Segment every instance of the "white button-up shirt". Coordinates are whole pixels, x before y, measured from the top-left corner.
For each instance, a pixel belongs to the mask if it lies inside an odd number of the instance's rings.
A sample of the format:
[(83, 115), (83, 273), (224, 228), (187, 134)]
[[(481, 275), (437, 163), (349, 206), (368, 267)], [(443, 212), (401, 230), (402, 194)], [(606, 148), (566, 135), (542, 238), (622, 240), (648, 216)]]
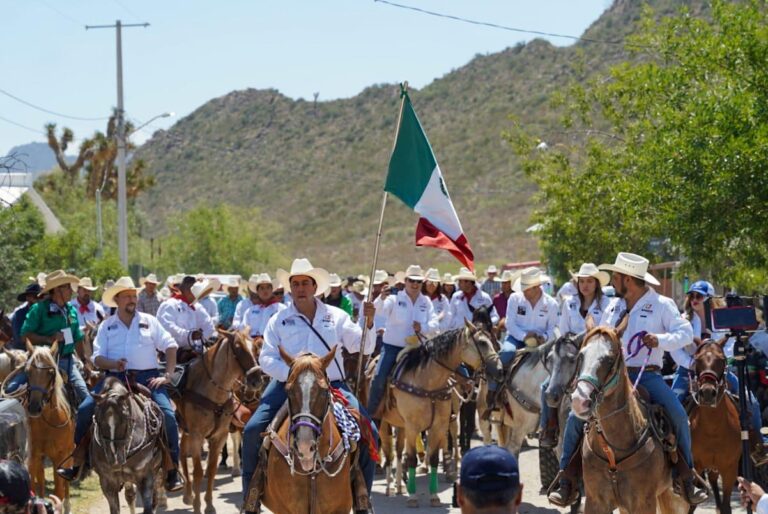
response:
[(383, 338), (384, 343), (399, 347), (406, 347), (406, 337), (416, 335), (412, 324), (417, 321), (421, 326), (421, 334), (428, 338), (437, 333), (439, 327), (439, 323), (433, 308), (432, 301), (426, 296), (420, 293), (414, 303), (405, 291), (400, 291), (395, 295), (390, 295), (383, 301), (380, 295), (374, 302), (376, 311), (386, 317), (386, 328)]
[[(449, 321), (446, 330), (457, 329), (464, 327), (465, 320), (472, 321), (473, 316), (473, 310), (478, 308), (483, 306), (491, 308), (492, 304), (492, 298), (487, 294), (478, 288), (470, 300), (469, 305), (467, 303), (464, 292), (460, 290), (454, 293), (450, 301)], [(474, 309), (470, 311), (470, 305)]]
[(548, 340), (555, 338), (555, 330), (558, 326), (559, 316), (559, 307), (556, 301), (542, 290), (541, 296), (535, 306), (531, 305), (522, 292), (515, 292), (510, 295), (507, 304), (506, 327), (507, 333), (517, 340), (523, 342), (528, 332), (543, 336)]
[[(625, 360), (628, 367), (641, 367), (649, 353), (644, 347), (638, 354), (629, 360), (628, 345), (633, 336), (643, 331), (656, 336), (660, 345), (652, 350), (647, 364), (661, 367), (663, 363), (663, 355), (664, 351), (672, 352), (685, 346), (693, 341), (693, 332), (691, 324), (685, 319), (681, 315), (672, 299), (659, 295), (654, 289), (650, 288), (636, 303), (628, 314), (628, 325), (622, 336)], [(626, 304), (623, 298), (614, 298), (609, 305), (604, 314), (600, 324), (612, 327), (617, 325), (622, 314), (626, 309)], [(636, 341), (631, 350), (636, 351)]]
[(232, 325), (234, 329), (241, 329), (246, 326), (250, 327), (250, 337), (263, 336), (268, 322), (271, 317), (281, 311), (288, 307), (280, 302), (275, 302), (268, 305), (254, 304), (248, 297), (240, 302), (237, 306)]
[(204, 309), (209, 316), (214, 327), (218, 325), (219, 317), (218, 311), (218, 307), (216, 303), (210, 296), (206, 296), (206, 297), (196, 303), (196, 309), (198, 305)]
[[(278, 347), (282, 347), (284, 351), (293, 356), (307, 352), (320, 356), (326, 355), (329, 351), (308, 324), (309, 320), (297, 311), (294, 304), (278, 313), (269, 320), (264, 335), (264, 345), (259, 356), (259, 363), (264, 373), (277, 380), (283, 382), (287, 380), (289, 368), (280, 356)], [(334, 362), (329, 365), (326, 371), (331, 381), (342, 380), (344, 366), (341, 349), (341, 345), (351, 353), (359, 353), (362, 334), (361, 327), (352, 321), (348, 314), (339, 308), (327, 305), (315, 299), (317, 309), (311, 326), (320, 334), (330, 349), (337, 345)], [(367, 332), (363, 353), (370, 355), (375, 347), (375, 334), (372, 329)]]
[[(562, 305), (559, 321), (559, 328), (561, 336), (567, 333), (578, 334), (586, 330), (586, 318), (582, 317), (580, 310), (580, 297), (577, 295), (570, 297), (566, 297)], [(587, 311), (587, 315), (593, 318), (595, 325), (599, 324), (605, 311), (609, 304), (611, 299), (603, 294), (598, 302), (595, 298)]]
[(438, 328), (440, 332), (447, 331), (451, 325), (450, 314), (450, 302), (442, 293), (438, 297), (431, 299), (435, 315), (438, 319)]
[(77, 311), (78, 321), (80, 328), (83, 329), (86, 327), (86, 323), (90, 323), (96, 325), (98, 324), (107, 317), (104, 310), (100, 304), (92, 300), (88, 303), (88, 312), (83, 313), (79, 311), (81, 306), (76, 297), (69, 302), (75, 309)]
[(198, 307), (193, 309), (185, 302), (177, 298), (169, 298), (162, 303), (158, 310), (157, 317), (162, 326), (167, 330), (178, 344), (180, 348), (190, 348), (190, 332), (197, 330), (202, 330), (204, 340), (213, 336), (215, 328), (210, 317), (204, 309)]
[(95, 364), (96, 357), (102, 357), (112, 360), (127, 359), (126, 369), (140, 371), (156, 369), (158, 365), (157, 351), (164, 352), (170, 348), (177, 348), (178, 345), (169, 332), (164, 329), (156, 318), (148, 314), (136, 312), (131, 322), (130, 326), (126, 326), (117, 315), (111, 316), (101, 324), (93, 344), (93, 351), (92, 360)]

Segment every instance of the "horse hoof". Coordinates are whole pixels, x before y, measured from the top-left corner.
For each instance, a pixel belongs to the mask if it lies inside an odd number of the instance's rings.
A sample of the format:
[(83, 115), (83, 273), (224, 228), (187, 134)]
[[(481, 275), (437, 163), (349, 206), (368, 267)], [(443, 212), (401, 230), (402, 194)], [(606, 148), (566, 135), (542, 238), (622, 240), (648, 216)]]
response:
[(419, 504), (418, 498), (413, 497), (406, 499), (406, 506), (409, 508), (418, 508)]
[(239, 468), (233, 468), (231, 474), (232, 477), (240, 477), (242, 474), (242, 470)]
[(192, 505), (193, 502), (191, 496), (189, 496), (186, 494), (185, 493), (182, 499), (182, 500), (185, 505)]
[(205, 510), (205, 514), (216, 514), (216, 510), (214, 506), (212, 505), (208, 505)]
[(430, 498), (430, 506), (433, 507), (441, 507), (442, 505), (441, 501), (438, 496), (434, 496)]

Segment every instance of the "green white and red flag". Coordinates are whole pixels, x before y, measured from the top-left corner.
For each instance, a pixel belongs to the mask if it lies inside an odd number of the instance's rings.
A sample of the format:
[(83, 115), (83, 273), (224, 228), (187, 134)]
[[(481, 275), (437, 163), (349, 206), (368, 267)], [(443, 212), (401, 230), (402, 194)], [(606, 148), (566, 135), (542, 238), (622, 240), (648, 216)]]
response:
[(416, 245), (440, 248), (448, 251), (467, 268), (474, 271), (474, 256), (450, 197), (434, 153), (420, 122), (413, 108), (407, 91), (402, 89), (403, 102), (395, 146), (390, 160), (385, 190), (396, 196), (420, 215), (416, 230)]

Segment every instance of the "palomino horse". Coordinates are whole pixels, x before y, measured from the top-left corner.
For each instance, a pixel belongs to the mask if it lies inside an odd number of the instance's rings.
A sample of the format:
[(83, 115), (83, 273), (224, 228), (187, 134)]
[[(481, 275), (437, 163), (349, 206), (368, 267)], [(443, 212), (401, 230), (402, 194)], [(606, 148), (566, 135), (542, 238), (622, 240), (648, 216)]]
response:
[[(356, 501), (365, 503), (362, 507), (367, 508), (367, 494), (361, 472), (354, 464), (358, 455), (346, 448), (345, 439), (339, 429), (331, 386), (325, 371), (334, 358), (337, 347), (333, 346), (328, 354), (322, 357), (307, 353), (292, 358), (279, 346), (280, 356), (290, 368), (285, 387), (287, 399), (287, 414), (276, 428), (277, 422), (270, 426), (267, 432), (268, 441), (262, 449), (262, 458), (266, 458), (266, 470), (261, 480), (254, 474), (244, 511), (258, 511), (259, 499), (272, 512), (291, 514), (324, 513), (333, 514), (349, 514)], [(361, 443), (356, 451), (368, 451)]]
[[(237, 384), (256, 363), (247, 332), (220, 332), (220, 337), (214, 345), (189, 365), (187, 385), (178, 404), (184, 426), (181, 441), (181, 464), (186, 483), (183, 498), (184, 504), (192, 504), (196, 514), (201, 510), (200, 488), (203, 478), (202, 457), (202, 447), (204, 440), (208, 441), (207, 484), (205, 499), (207, 513), (214, 513), (213, 492), (217, 460), (226, 441), (233, 414), (235, 409), (233, 392)], [(190, 480), (187, 457), (193, 457), (194, 479)]]
[(576, 388), (572, 396), (572, 408), (575, 415), (588, 420), (582, 445), (584, 483), (586, 492), (585, 514), (608, 513), (617, 508), (623, 513), (642, 514), (655, 514), (658, 508), (662, 514), (688, 511), (688, 504), (674, 494), (670, 467), (660, 443), (653, 437), (649, 422), (634, 393), (625, 367), (619, 335), (612, 328), (598, 327), (590, 331), (586, 336), (580, 353), (582, 362)]
[[(395, 369), (394, 375), (391, 379), (390, 397), (382, 405), (382, 420), (395, 427), (405, 428), (406, 462), (408, 470), (408, 507), (418, 507), (415, 477), (417, 459), (416, 450), (416, 439), (424, 431), (428, 431), (428, 441), (430, 472), (430, 503), (439, 507), (440, 500), (437, 494), (437, 468), (440, 450), (444, 445), (451, 413), (454, 382), (458, 377), (457, 367), (463, 362), (476, 369), (483, 369), (495, 376), (501, 373), (501, 364), (495, 351), (489, 334), (477, 328), (468, 321), (465, 328), (446, 332), (407, 352)], [(389, 407), (390, 399), (394, 399), (395, 404)]]
[(135, 512), (135, 488), (138, 487), (142, 500), (144, 514), (151, 514), (160, 499), (155, 494), (156, 489), (162, 490), (162, 455), (160, 439), (163, 435), (163, 416), (158, 406), (148, 398), (133, 395), (117, 377), (110, 376), (105, 379), (100, 393), (94, 395), (96, 405), (94, 415), (93, 437), (89, 447), (91, 465), (98, 475), (102, 491), (108, 502), (111, 514), (119, 514), (119, 492), (125, 485), (127, 502), (132, 513)]
[[(29, 430), (29, 450), (28, 467), (32, 481), (33, 489), (38, 496), (43, 497), (45, 492), (44, 459), (48, 458), (55, 468), (67, 465), (74, 448), (74, 424), (69, 404), (66, 399), (66, 394), (63, 380), (57, 365), (58, 344), (54, 343), (50, 348), (46, 346), (33, 346), (27, 341), (29, 357), (24, 368), (27, 375), (28, 383), (26, 391), (27, 399), (26, 405)], [(54, 494), (64, 500), (65, 513), (70, 511), (69, 483), (54, 473)]]
[[(723, 338), (720, 342), (706, 341), (697, 349), (694, 358), (694, 367), (695, 379), (692, 383), (692, 397), (696, 404), (690, 414), (693, 458), (696, 469), (706, 470), (706, 474), (713, 491), (718, 511), (723, 514), (731, 514), (730, 498), (737, 475), (739, 462), (742, 452), (740, 437), (740, 426), (738, 409), (733, 401), (726, 395), (727, 385), (725, 376), (727, 363), (722, 346), (727, 339)], [(722, 477), (723, 490), (721, 498), (718, 486), (718, 475)]]

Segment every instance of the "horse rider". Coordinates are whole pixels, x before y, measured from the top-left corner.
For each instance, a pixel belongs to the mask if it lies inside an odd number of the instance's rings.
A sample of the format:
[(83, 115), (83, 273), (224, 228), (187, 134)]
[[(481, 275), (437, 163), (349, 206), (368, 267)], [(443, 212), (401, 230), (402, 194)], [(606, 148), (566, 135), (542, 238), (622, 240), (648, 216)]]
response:
[(498, 276), (498, 270), (495, 265), (491, 264), (486, 270), (486, 278), (482, 282), (480, 289), (487, 294), (492, 298), (501, 291), (501, 287), (499, 281), (497, 280)]
[(195, 306), (196, 298), (191, 288), (197, 283), (194, 276), (182, 276), (172, 296), (163, 302), (159, 307), (157, 318), (160, 323), (171, 335), (178, 344), (179, 349), (201, 354), (204, 346), (203, 342), (214, 335), (215, 330), (212, 320), (205, 310)]
[(92, 300), (92, 293), (96, 291), (98, 287), (93, 286), (91, 278), (87, 277), (82, 277), (77, 285), (76, 292), (76, 298), (70, 301), (71, 304), (76, 310), (80, 327), (83, 331), (89, 324), (97, 325), (107, 317), (101, 305)]
[[(103, 300), (106, 304), (117, 308), (116, 314), (108, 318), (99, 328), (94, 344), (92, 361), (98, 369), (107, 370), (107, 376), (114, 376), (124, 381), (134, 378), (136, 383), (146, 387), (150, 390), (152, 399), (160, 408), (164, 417), (164, 431), (174, 468), (167, 471), (165, 482), (166, 491), (176, 491), (182, 488), (183, 484), (178, 472), (179, 452), (179, 435), (173, 408), (165, 388), (175, 367), (178, 344), (153, 316), (137, 311), (138, 291), (130, 277), (121, 277), (114, 286), (104, 292)], [(56, 470), (60, 476), (70, 481), (78, 477), (86, 461), (90, 438), (86, 436), (90, 430), (96, 404), (94, 397), (89, 395), (77, 410), (75, 436), (76, 449), (73, 455), (73, 467)], [(159, 374), (157, 352), (165, 353), (165, 374)], [(93, 390), (97, 395), (103, 386), (103, 379)]]
[(249, 298), (239, 303), (231, 327), (238, 330), (250, 326), (250, 337), (254, 339), (263, 337), (269, 319), (276, 314), (288, 308), (273, 295), (273, 282), (268, 273), (253, 274), (248, 281)]
[(450, 325), (450, 301), (442, 292), (441, 284), (442, 280), (438, 270), (434, 268), (429, 268), (425, 275), (425, 280), (422, 287), (422, 293), (428, 297), (432, 302), (433, 308), (438, 320), (440, 332), (444, 332)]
[[(555, 330), (558, 326), (559, 307), (556, 301), (543, 290), (542, 285), (550, 279), (539, 269), (535, 267), (530, 267), (523, 270), (513, 286), (514, 292), (509, 297), (507, 305), (505, 327), (507, 331), (507, 336), (501, 347), (499, 355), (501, 362), (505, 367), (513, 361), (517, 351), (527, 345), (537, 346), (555, 337)], [(499, 383), (495, 380), (489, 379), (488, 386), (487, 408), (483, 415), (485, 419), (496, 407), (496, 393)]]
[(431, 300), (421, 292), (422, 284), (425, 278), (422, 268), (417, 265), (410, 265), (405, 272), (405, 289), (392, 296), (386, 288), (373, 303), (377, 312), (386, 317), (386, 324), (380, 356), (370, 388), (367, 410), (376, 418), (380, 416), (379, 406), (385, 395), (386, 383), (399, 354), (408, 343), (419, 344), (419, 338), (428, 338), (437, 333), (439, 324)]
[[(360, 352), (362, 330), (343, 310), (321, 303), (317, 298), (329, 285), (329, 274), (325, 269), (313, 267), (308, 259), (294, 259), (290, 271), (278, 270), (277, 277), (280, 283), (289, 285), (293, 301), (291, 306), (282, 310), (269, 320), (264, 335), (264, 345), (259, 356), (259, 363), (264, 373), (272, 378), (263, 393), (259, 406), (244, 428), (242, 452), (243, 494), (247, 497), (248, 487), (259, 462), (259, 454), (263, 439), (262, 435), (274, 417), (286, 401), (285, 382), (289, 374), (289, 367), (280, 357), (278, 346), (293, 356), (308, 352), (324, 356), (335, 346), (342, 346), (352, 353)], [(364, 417), (368, 416), (357, 399), (348, 389), (344, 379), (342, 355), (338, 349), (332, 363), (326, 371), (332, 387), (338, 389), (349, 402), (351, 407), (359, 410)], [(368, 329), (363, 349), (364, 354), (369, 354), (374, 350), (375, 336), (372, 330), (375, 310), (373, 304), (366, 302), (363, 309)], [(361, 444), (359, 462), (370, 495), (373, 478), (374, 464), (365, 448)], [(372, 424), (374, 442), (379, 438), (374, 424)]]
[(486, 307), (490, 308), (492, 305), (492, 300), (489, 295), (477, 287), (477, 278), (474, 272), (465, 267), (461, 267), (458, 275), (454, 277), (458, 284), (458, 291), (454, 293), (450, 301), (450, 321), (446, 330), (463, 328), (465, 321), (471, 321), (473, 317), (473, 312), (480, 307)]
[[(585, 332), (587, 318), (591, 317), (594, 325), (599, 323), (610, 302), (609, 298), (603, 294), (602, 288), (609, 283), (610, 277), (608, 273), (600, 270), (592, 263), (583, 263), (578, 272), (571, 275), (577, 287), (577, 292), (574, 296), (566, 298), (561, 307), (559, 322), (559, 331), (561, 335), (570, 333), (577, 334)], [(557, 445), (559, 428), (558, 423), (558, 407), (548, 407), (545, 398), (545, 392), (549, 384), (549, 378), (542, 385), (541, 394), (542, 404), (542, 411), (540, 421), (540, 446), (544, 448), (553, 448)]]
[[(717, 308), (722, 306), (722, 300), (714, 298), (715, 293), (714, 286), (705, 280), (699, 280), (692, 285), (686, 295), (683, 310), (683, 316), (691, 323), (693, 331), (693, 341), (687, 345), (670, 353), (677, 366), (671, 388), (681, 403), (685, 406), (689, 396), (690, 389), (691, 371), (694, 367), (694, 361), (693, 357), (699, 345), (705, 340), (726, 337), (727, 333), (711, 333), (707, 330), (705, 319), (706, 313), (705, 304), (709, 303), (710, 308)], [(748, 390), (748, 400), (751, 423), (749, 437), (752, 447), (751, 456), (756, 467), (768, 464), (768, 459), (761, 434), (762, 422), (762, 412), (758, 401), (752, 392)], [(738, 397), (739, 385), (737, 376), (731, 370), (726, 370), (726, 378), (729, 391)], [(732, 357), (732, 347), (726, 343), (724, 349), (727, 358)]]
[(216, 303), (210, 296), (211, 293), (219, 290), (221, 284), (219, 280), (215, 278), (208, 279), (204, 278), (202, 280), (198, 279), (192, 290), (196, 300), (196, 304), (200, 306), (209, 316), (214, 327), (218, 326), (219, 320), (218, 307)]
[[(332, 273), (330, 275), (330, 282), (328, 290), (325, 293), (322, 300), (325, 304), (334, 306), (343, 310), (352, 318), (354, 311), (353, 306), (353, 300), (354, 296), (351, 292), (347, 295), (342, 293), (342, 281), (338, 274)], [(353, 283), (349, 283), (348, 287), (353, 287), (355, 280)]]
[[(376, 334), (376, 347), (370, 358), (375, 358), (380, 352), (383, 342), (383, 337), (385, 332), (387, 317), (377, 310), (374, 319), (374, 331)], [(375, 270), (374, 276), (372, 282), (371, 300), (374, 301), (381, 295), (382, 291), (389, 288), (389, 274), (384, 270)], [(365, 321), (364, 317), (360, 315), (358, 322), (361, 326)], [(364, 297), (367, 297), (367, 288), (362, 291)]]
[(450, 302), (456, 290), (455, 278), (452, 274), (447, 272), (443, 275), (442, 286), (442, 292)]
[(25, 344), (21, 337), (21, 330), (28, 313), (32, 306), (40, 300), (40, 293), (42, 288), (38, 282), (33, 282), (27, 286), (25, 290), (17, 296), (17, 301), (22, 302), (13, 312), (10, 317), (12, 325), (13, 341), (7, 345), (9, 349), (25, 349)]
[(162, 302), (162, 299), (156, 287), (161, 284), (154, 273), (151, 273), (144, 279), (143, 286), (138, 296), (137, 311), (156, 316), (159, 307)]
[[(21, 328), (21, 338), (28, 340), (34, 345), (52, 345), (59, 342), (57, 359), (60, 371), (67, 376), (67, 380), (74, 392), (77, 405), (83, 402), (88, 395), (88, 390), (74, 358), (76, 347), (83, 339), (83, 334), (80, 328), (76, 309), (70, 302), (73, 291), (72, 287), (80, 283), (80, 278), (58, 270), (46, 276), (45, 286), (41, 290), (41, 295), (48, 293), (49, 297), (35, 304), (31, 307)], [(26, 374), (22, 370), (10, 380), (6, 386), (6, 392), (11, 393), (27, 382)]]
[[(659, 286), (658, 280), (647, 272), (649, 261), (638, 255), (620, 252), (613, 265), (603, 264), (599, 269), (613, 272), (611, 281), (618, 297), (613, 299), (604, 313), (600, 325), (616, 327), (623, 322), (628, 323), (621, 339), (629, 379), (634, 383), (640, 373), (641, 367), (645, 365), (639, 384), (647, 390), (652, 402), (663, 406), (670, 419), (676, 439), (678, 451), (682, 458), (677, 458), (679, 470), (675, 473), (681, 482), (684, 498), (692, 505), (696, 505), (708, 499), (707, 491), (698, 487), (694, 479), (690, 428), (685, 410), (672, 390), (664, 381), (661, 370), (664, 351), (673, 351), (684, 346), (693, 340), (693, 331), (690, 323), (681, 316), (673, 300), (658, 294), (650, 285)], [(563, 451), (561, 456), (558, 488), (549, 494), (549, 500), (556, 505), (564, 506), (574, 501), (575, 472), (576, 466), (570, 466), (572, 458), (577, 453), (585, 422), (570, 412), (564, 434)], [(631, 352), (633, 344), (637, 344), (640, 351)]]
[(220, 326), (228, 331), (232, 326), (237, 308), (243, 298), (239, 293), (240, 289), (240, 282), (238, 277), (230, 277), (224, 284), (227, 290), (227, 295), (220, 299), (217, 306), (218, 307), (219, 321)]
[(514, 272), (510, 270), (504, 270), (500, 277), (495, 278), (500, 284), (500, 290), (496, 295), (492, 297), (492, 302), (493, 310), (491, 314), (492, 319), (497, 319), (496, 325), (500, 337), (505, 331), (507, 307), (509, 298), (513, 292), (512, 285), (515, 280), (519, 277), (519, 273)]

